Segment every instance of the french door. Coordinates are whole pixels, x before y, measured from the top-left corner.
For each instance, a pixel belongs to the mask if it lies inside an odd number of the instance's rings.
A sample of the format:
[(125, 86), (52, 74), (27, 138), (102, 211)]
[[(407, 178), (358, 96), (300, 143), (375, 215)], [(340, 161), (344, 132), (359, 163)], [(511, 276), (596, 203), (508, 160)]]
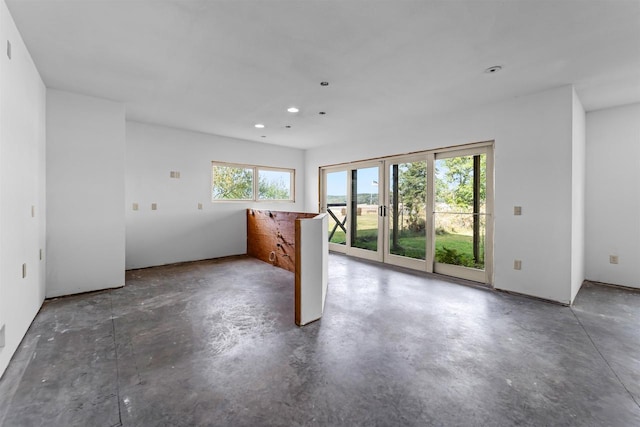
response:
[(382, 162), (371, 162), (359, 163), (348, 169), (340, 168), (327, 168), (323, 170), (324, 193), (322, 211), (329, 213), (328, 236), (330, 249), (367, 259), (383, 261), (383, 236), (382, 227), (383, 209), (381, 203), (381, 187), (379, 183), (383, 180)]
[(385, 174), (386, 190), (384, 200), (386, 215), (384, 219), (384, 232), (385, 238), (384, 261), (391, 264), (422, 270), (431, 271), (428, 267), (429, 243), (427, 222), (430, 218), (427, 214), (428, 210), (429, 188), (428, 182), (430, 181), (427, 171), (427, 156), (423, 155), (392, 158), (385, 160)]
[(434, 195), (433, 214), (434, 258), (433, 271), (438, 273), (491, 284), (492, 266), (492, 249), (493, 223), (491, 214), (493, 210), (493, 159), (491, 146), (472, 149), (451, 151), (436, 153), (434, 157)]
[(321, 210), (329, 213), (329, 241), (331, 250), (400, 266), (488, 283), (492, 282), (493, 190), (493, 162), (492, 145), (484, 144), (462, 149), (451, 149), (426, 152), (346, 165), (322, 168), (322, 185)]

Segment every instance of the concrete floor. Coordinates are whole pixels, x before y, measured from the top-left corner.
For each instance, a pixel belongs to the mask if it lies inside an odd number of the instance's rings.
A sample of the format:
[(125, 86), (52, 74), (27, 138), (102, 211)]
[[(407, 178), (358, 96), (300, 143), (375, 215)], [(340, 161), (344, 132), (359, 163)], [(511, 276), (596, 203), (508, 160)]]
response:
[(0, 382), (0, 426), (46, 426), (321, 425), (423, 425), (640, 426), (640, 293), (585, 284), (573, 309), (484, 289), (458, 285), (419, 274), (334, 255), (330, 257), (330, 285), (324, 319), (300, 329), (293, 324), (293, 274), (248, 257), (128, 271), (126, 288), (47, 301)]

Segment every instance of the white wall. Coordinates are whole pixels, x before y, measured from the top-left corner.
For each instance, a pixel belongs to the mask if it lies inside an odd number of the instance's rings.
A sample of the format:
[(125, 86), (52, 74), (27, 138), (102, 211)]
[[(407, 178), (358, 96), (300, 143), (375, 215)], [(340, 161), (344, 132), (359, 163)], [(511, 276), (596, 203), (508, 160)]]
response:
[[(303, 211), (304, 199), (298, 195), (295, 203), (262, 202), (258, 203), (235, 202), (211, 203), (211, 161), (230, 162), (295, 169), (297, 194), (304, 188), (304, 166), (303, 151), (294, 149), (193, 132), (155, 125), (127, 122), (126, 167), (126, 265), (128, 269), (242, 254), (246, 253), (246, 208), (252, 208), (292, 211)], [(170, 178), (170, 171), (180, 171), (180, 179)], [(157, 211), (151, 211), (151, 203), (157, 203)], [(133, 203), (138, 203), (139, 211), (132, 210)], [(204, 209), (198, 210), (198, 203), (202, 203)]]
[[(4, 1), (0, 1), (0, 100), (0, 328), (5, 325), (4, 346), (0, 348), (0, 376), (4, 372), (11, 358), (40, 307), (45, 295), (44, 260), (40, 260), (40, 249), (45, 247), (45, 102), (46, 92), (45, 87), (13, 21)], [(5, 48), (7, 40), (12, 44), (12, 60), (7, 57)], [(22, 264), (27, 265), (27, 276), (22, 278)], [(36, 215), (32, 217), (32, 205)]]
[[(586, 138), (587, 142), (586, 167), (587, 172), (586, 219), (586, 276), (588, 280), (640, 288), (640, 112), (640, 104), (631, 105), (591, 112), (587, 113)], [(620, 264), (609, 264), (609, 255), (618, 255)]]
[[(318, 166), (489, 140), (495, 140), (495, 204), (494, 287), (502, 289), (566, 303), (571, 301), (572, 246), (572, 149), (573, 87), (565, 86), (559, 88), (474, 109), (430, 117), (410, 117), (395, 127), (381, 128), (379, 139), (363, 141), (354, 140), (352, 145), (337, 147), (326, 146), (306, 151), (306, 171), (305, 202), (307, 211), (318, 211)], [(513, 205), (523, 206), (523, 216), (513, 216)], [(522, 271), (513, 270), (513, 259), (522, 259)]]
[(124, 286), (125, 242), (125, 218), (124, 205), (125, 195), (124, 174), (125, 138), (125, 110), (123, 104), (92, 97), (55, 90), (47, 90), (47, 199), (48, 203), (47, 222), (47, 297), (51, 297), (115, 287)]
[(573, 93), (572, 124), (572, 162), (571, 166), (572, 176), (572, 195), (571, 248), (571, 303), (574, 300), (586, 276), (585, 265), (585, 218), (586, 164), (586, 118), (585, 111), (574, 89)]

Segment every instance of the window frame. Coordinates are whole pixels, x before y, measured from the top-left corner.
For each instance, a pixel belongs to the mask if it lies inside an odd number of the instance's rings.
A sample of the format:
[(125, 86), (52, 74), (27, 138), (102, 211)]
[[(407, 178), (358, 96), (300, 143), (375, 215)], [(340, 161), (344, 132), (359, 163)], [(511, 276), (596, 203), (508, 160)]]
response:
[[(236, 163), (216, 161), (211, 161), (211, 178), (210, 195), (212, 203), (229, 203), (248, 202), (267, 203), (271, 202), (282, 203), (295, 203), (295, 180), (296, 170), (293, 168), (286, 168), (267, 166), (254, 165), (241, 163)], [(235, 168), (252, 170), (252, 188), (253, 198), (249, 199), (217, 199), (213, 197), (213, 192), (215, 176), (214, 169), (217, 166), (230, 167)], [(287, 172), (290, 176), (290, 197), (287, 199), (261, 199), (259, 193), (259, 175), (260, 171)]]

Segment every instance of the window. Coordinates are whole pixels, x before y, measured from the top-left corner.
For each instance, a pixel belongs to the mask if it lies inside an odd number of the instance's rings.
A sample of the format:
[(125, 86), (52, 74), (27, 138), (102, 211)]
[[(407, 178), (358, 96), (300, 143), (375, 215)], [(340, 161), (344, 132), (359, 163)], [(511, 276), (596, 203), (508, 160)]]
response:
[(287, 170), (266, 169), (258, 168), (258, 196), (259, 200), (280, 200), (289, 201), (293, 200), (292, 194), (293, 178), (293, 171)]
[(254, 200), (253, 181), (254, 172), (253, 168), (239, 165), (229, 165), (213, 164), (213, 200)]
[(235, 164), (212, 162), (212, 201), (281, 201), (294, 202), (294, 187), (295, 171), (291, 169), (285, 169), (265, 167), (251, 165)]

